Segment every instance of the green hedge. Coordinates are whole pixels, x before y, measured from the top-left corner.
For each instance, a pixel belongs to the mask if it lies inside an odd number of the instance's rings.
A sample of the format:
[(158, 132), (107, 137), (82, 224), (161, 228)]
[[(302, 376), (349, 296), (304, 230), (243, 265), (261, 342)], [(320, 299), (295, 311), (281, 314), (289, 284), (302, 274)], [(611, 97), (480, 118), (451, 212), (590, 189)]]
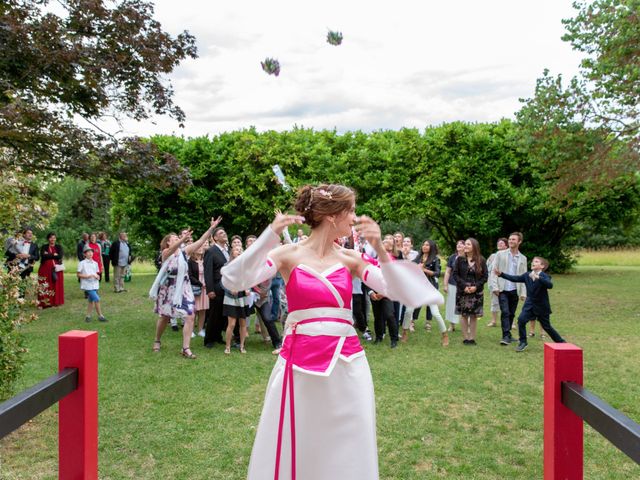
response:
[[(457, 122), (428, 128), (422, 132), (416, 129), (402, 129), (398, 131), (354, 132), (317, 131), (299, 128), (283, 132), (257, 132), (254, 128), (207, 137), (187, 139), (168, 135), (151, 138), (161, 150), (174, 154), (191, 171), (193, 186), (183, 192), (145, 187), (116, 187), (113, 193), (112, 221), (117, 225), (127, 224), (132, 237), (147, 245), (146, 256), (153, 255), (163, 234), (189, 225), (198, 234), (205, 230), (211, 215), (222, 215), (227, 232), (243, 235), (259, 233), (271, 220), (275, 208), (286, 209), (292, 204), (295, 188), (309, 182), (338, 182), (352, 186), (358, 192), (358, 213), (366, 213), (381, 221), (407, 226), (405, 233), (422, 234), (429, 231), (445, 253), (452, 251), (456, 238), (477, 237), (486, 256), (492, 252), (497, 238), (516, 230), (524, 232), (525, 240), (522, 250), (529, 255), (545, 255), (558, 272), (572, 265), (566, 240), (583, 218), (593, 218), (595, 222), (609, 221), (626, 208), (637, 208), (638, 178), (620, 178), (613, 188), (595, 193), (586, 185), (575, 185), (566, 198), (558, 199), (551, 195), (555, 175), (526, 153), (519, 140), (517, 128), (511, 121), (489, 124), (472, 124)], [(294, 189), (288, 192), (276, 183), (271, 167), (278, 163)]]

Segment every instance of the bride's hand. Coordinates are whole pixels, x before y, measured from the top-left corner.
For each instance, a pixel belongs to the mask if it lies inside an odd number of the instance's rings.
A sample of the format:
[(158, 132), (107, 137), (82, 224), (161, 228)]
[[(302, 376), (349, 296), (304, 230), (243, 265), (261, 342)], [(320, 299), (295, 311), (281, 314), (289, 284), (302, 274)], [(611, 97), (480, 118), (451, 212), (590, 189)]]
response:
[(356, 226), (356, 229), (360, 235), (366, 239), (372, 247), (376, 248), (382, 244), (381, 235), (381, 231), (379, 225), (372, 219), (365, 215), (363, 215), (358, 218), (358, 222)]
[(289, 226), (293, 224), (302, 224), (305, 220), (303, 216), (295, 215), (284, 214), (278, 210), (276, 212), (276, 216), (270, 226), (273, 231), (278, 235), (281, 235), (284, 229)]

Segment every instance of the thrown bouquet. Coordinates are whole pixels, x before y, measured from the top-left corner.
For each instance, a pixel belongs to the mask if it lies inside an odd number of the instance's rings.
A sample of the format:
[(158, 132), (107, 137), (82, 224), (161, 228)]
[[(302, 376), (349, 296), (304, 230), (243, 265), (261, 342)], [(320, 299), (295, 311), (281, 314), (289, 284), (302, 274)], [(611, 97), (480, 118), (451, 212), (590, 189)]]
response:
[(267, 74), (272, 75), (278, 76), (280, 72), (280, 62), (276, 59), (270, 58), (266, 58), (261, 64), (262, 68)]
[(341, 44), (343, 39), (343, 36), (341, 32), (333, 31), (329, 31), (327, 35), (327, 42), (332, 45), (337, 46)]

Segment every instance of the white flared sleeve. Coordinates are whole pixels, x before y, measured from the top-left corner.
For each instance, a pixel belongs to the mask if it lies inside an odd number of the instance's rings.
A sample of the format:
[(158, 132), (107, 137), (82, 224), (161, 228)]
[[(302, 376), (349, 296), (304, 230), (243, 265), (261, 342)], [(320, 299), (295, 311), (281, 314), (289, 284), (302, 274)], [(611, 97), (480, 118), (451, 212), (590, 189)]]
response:
[(404, 260), (381, 263), (379, 267), (375, 265), (368, 265), (363, 272), (362, 279), (365, 284), (376, 292), (411, 308), (417, 308), (424, 305), (444, 305), (444, 298), (440, 292), (432, 286), (420, 268), (416, 263)]
[(231, 291), (240, 291), (249, 289), (258, 284), (274, 276), (277, 272), (275, 264), (268, 256), (269, 252), (280, 245), (280, 237), (268, 226), (257, 240), (246, 250), (239, 256), (224, 266), (221, 270), (223, 287)]

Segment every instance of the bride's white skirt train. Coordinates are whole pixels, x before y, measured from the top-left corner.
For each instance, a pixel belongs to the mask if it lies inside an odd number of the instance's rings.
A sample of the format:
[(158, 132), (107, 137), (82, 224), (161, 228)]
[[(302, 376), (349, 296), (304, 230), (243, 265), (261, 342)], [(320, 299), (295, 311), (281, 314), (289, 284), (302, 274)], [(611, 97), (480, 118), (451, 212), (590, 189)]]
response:
[[(372, 379), (367, 359), (363, 354), (347, 361), (341, 358), (328, 376), (314, 375), (294, 370), (294, 391), (296, 454), (296, 480), (378, 480), (378, 465), (375, 418), (375, 403)], [(278, 357), (267, 386), (264, 404), (251, 456), (248, 475), (248, 480), (273, 480), (275, 465), (283, 379), (285, 372), (285, 359)], [(280, 461), (279, 480), (291, 480), (291, 434), (289, 418), (289, 399), (287, 394)]]

